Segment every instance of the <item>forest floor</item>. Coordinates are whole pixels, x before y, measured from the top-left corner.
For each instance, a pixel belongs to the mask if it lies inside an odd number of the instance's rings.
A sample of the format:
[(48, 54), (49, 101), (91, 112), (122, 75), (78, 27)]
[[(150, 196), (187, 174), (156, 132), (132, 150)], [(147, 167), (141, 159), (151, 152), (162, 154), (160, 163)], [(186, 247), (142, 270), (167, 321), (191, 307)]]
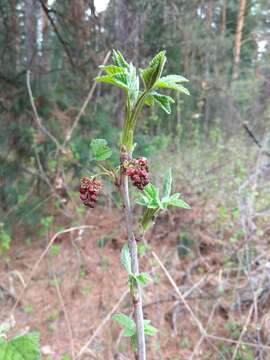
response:
[[(144, 288), (144, 308), (145, 316), (159, 331), (157, 336), (148, 338), (148, 359), (178, 360), (183, 359), (232, 359), (236, 347), (238, 347), (235, 359), (256, 359), (252, 344), (258, 344), (256, 325), (261, 318), (261, 314), (249, 312), (253, 305), (252, 296), (244, 300), (245, 307), (235, 305), (236, 299), (241, 302), (239, 290), (245, 289), (246, 279), (241, 271), (233, 266), (233, 253), (224, 257), (224, 247), (208, 229), (207, 221), (195, 222), (199, 218), (204, 218), (205, 207), (196, 206), (190, 211), (179, 210), (170, 214), (166, 213), (158, 218), (154, 229), (148, 237), (149, 247), (141, 246), (141, 270), (151, 273), (152, 282)], [(131, 307), (129, 296), (125, 294), (127, 277), (119, 261), (120, 251), (125, 241), (125, 234), (119, 224), (122, 216), (118, 213), (114, 214), (104, 208), (87, 212), (84, 223), (92, 228), (61, 235), (55, 241), (48, 254), (40, 264), (15, 311), (16, 324), (9, 335), (30, 330), (39, 330), (41, 338), (42, 359), (63, 360), (72, 358), (72, 352), (78, 354), (86, 343), (90, 343), (80, 359), (132, 359), (128, 339), (122, 337), (120, 328), (111, 318), (112, 314), (118, 312), (129, 314)], [(16, 298), (29, 277), (34, 265), (46, 247), (44, 240), (38, 240), (29, 245), (15, 242), (0, 265), (1, 293), (1, 320), (9, 314)], [(186, 238), (185, 245), (179, 248), (179, 230), (182, 224), (192, 229), (193, 240)], [(168, 276), (156, 261), (155, 253), (171, 276), (181, 293), (176, 292)], [(268, 359), (266, 349), (261, 358)], [(259, 263), (254, 265), (257, 275)], [(182, 302), (181, 295), (185, 298), (186, 303)]]

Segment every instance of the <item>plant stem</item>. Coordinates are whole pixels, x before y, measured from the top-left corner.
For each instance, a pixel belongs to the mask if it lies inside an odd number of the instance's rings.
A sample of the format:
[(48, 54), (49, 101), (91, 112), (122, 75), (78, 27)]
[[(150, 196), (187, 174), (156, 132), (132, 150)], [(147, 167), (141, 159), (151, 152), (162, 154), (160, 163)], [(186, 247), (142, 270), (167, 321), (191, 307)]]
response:
[[(128, 238), (128, 243), (131, 259), (131, 269), (133, 274), (135, 275), (139, 274), (139, 266), (137, 250), (137, 245), (134, 233), (132, 227), (132, 210), (130, 204), (130, 200), (128, 184), (128, 177), (122, 173), (121, 178), (121, 194), (123, 202), (125, 220), (125, 224), (127, 232)], [(142, 293), (140, 285), (136, 282), (134, 289), (131, 293), (132, 301), (133, 301), (135, 318), (136, 327), (137, 335), (137, 360), (146, 360), (146, 348), (145, 343), (144, 324), (142, 304)]]
[(147, 91), (144, 91), (140, 96), (137, 101), (136, 105), (132, 111), (130, 109), (130, 105), (128, 102), (127, 109), (127, 115), (124, 124), (122, 136), (122, 144), (126, 149), (128, 151), (132, 151), (133, 143), (133, 135), (138, 115), (143, 106), (145, 98), (147, 94)]

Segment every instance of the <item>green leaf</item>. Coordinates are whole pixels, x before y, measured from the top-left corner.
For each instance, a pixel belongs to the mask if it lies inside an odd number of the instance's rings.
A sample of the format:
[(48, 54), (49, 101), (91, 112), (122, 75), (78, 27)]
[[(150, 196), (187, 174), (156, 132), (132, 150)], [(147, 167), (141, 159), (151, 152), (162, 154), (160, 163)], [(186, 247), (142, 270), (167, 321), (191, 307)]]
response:
[(148, 320), (144, 320), (144, 330), (145, 334), (150, 336), (157, 335), (155, 334), (159, 331), (156, 328), (150, 325), (150, 321)]
[[(3, 249), (4, 251), (9, 250), (10, 246), (12, 240), (9, 234), (3, 229), (1, 230), (0, 228), (0, 250)], [(1, 223), (0, 225), (1, 227)]]
[(186, 202), (179, 198), (178, 198), (180, 194), (177, 194), (177, 197), (175, 196), (176, 194), (173, 195), (173, 196), (169, 198), (168, 205), (170, 205), (178, 207), (187, 209), (191, 209), (191, 208)]
[(158, 92), (152, 92), (146, 97), (145, 102), (147, 105), (151, 105), (154, 103), (155, 103), (163, 110), (168, 114), (171, 114), (171, 104), (175, 102), (174, 99), (169, 96), (157, 93)]
[(149, 203), (150, 202), (148, 197), (144, 196), (143, 193), (141, 193), (139, 194), (140, 198), (135, 202), (138, 204), (142, 206), (144, 206), (148, 207)]
[(107, 75), (99, 76), (94, 79), (97, 83), (98, 82), (108, 83), (120, 88), (125, 89), (123, 90), (128, 90), (127, 82), (126, 78), (126, 74), (122, 73), (117, 73), (113, 75)]
[(162, 206), (162, 205), (159, 198), (159, 189), (152, 184), (150, 182), (144, 189), (143, 193), (149, 200), (147, 206), (148, 208), (153, 209), (157, 209)]
[(40, 360), (39, 339), (39, 334), (33, 332), (25, 335), (19, 336), (14, 338), (9, 341), (2, 340), (0, 343), (0, 359), (7, 360)]
[(149, 274), (145, 272), (143, 272), (137, 275), (136, 276), (136, 280), (142, 285), (146, 285), (151, 279)]
[(116, 66), (124, 68), (128, 68), (129, 66), (129, 64), (128, 64), (119, 50), (113, 50), (112, 58), (113, 62)]
[(159, 195), (159, 191), (157, 187), (156, 187), (151, 183), (149, 183), (144, 189), (143, 193), (145, 194), (148, 199), (156, 200), (156, 199)]
[(188, 81), (188, 80), (181, 76), (175, 75), (169, 75), (161, 78), (155, 83), (154, 88), (165, 88), (175, 90), (179, 92), (186, 93), (184, 94), (190, 95), (189, 91), (183, 85), (179, 84), (179, 82)]
[(175, 83), (188, 82), (190, 81), (186, 78), (180, 75), (176, 75), (173, 74), (169, 75), (168, 75), (161, 78), (160, 81), (165, 81), (171, 83)]
[(151, 61), (149, 64), (149, 66), (144, 69), (140, 69), (140, 74), (146, 89), (151, 89), (160, 77), (162, 73), (166, 60), (166, 51), (162, 51), (156, 55)]
[(129, 98), (132, 106), (133, 108), (137, 100), (139, 93), (139, 79), (137, 75), (136, 74), (136, 69), (131, 63), (129, 66), (129, 71), (127, 75), (127, 82), (128, 92)]
[(107, 144), (107, 141), (104, 139), (93, 139), (90, 145), (91, 152), (93, 156), (94, 160), (98, 161), (102, 161), (107, 159), (111, 157), (112, 153), (112, 151)]
[(113, 75), (118, 73), (122, 73), (124, 72), (123, 68), (118, 66), (112, 65), (100, 65), (99, 68), (106, 72), (109, 75)]
[(172, 172), (170, 167), (166, 172), (164, 178), (163, 182), (162, 197), (163, 195), (162, 201), (165, 197), (166, 200), (170, 195), (171, 193), (172, 181)]
[(133, 319), (126, 315), (121, 313), (120, 313), (113, 315), (113, 319), (119, 323), (123, 328), (123, 336), (127, 337), (131, 337), (135, 335), (136, 333), (136, 326), (134, 321), (133, 320)]
[(131, 259), (129, 249), (127, 244), (125, 244), (122, 249), (121, 251), (120, 260), (121, 263), (124, 267), (128, 273), (129, 274), (131, 274), (132, 273), (131, 268)]

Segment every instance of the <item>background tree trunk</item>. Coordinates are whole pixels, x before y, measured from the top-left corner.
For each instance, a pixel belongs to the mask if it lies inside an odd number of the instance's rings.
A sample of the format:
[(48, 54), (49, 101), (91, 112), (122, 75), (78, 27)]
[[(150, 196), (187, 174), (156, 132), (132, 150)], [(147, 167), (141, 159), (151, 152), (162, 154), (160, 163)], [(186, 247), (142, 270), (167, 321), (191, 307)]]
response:
[(232, 76), (232, 80), (234, 80), (238, 78), (239, 74), (239, 66), (241, 51), (242, 32), (244, 25), (245, 14), (246, 6), (246, 0), (239, 0), (239, 8), (238, 12), (236, 30), (235, 37), (234, 54), (233, 65)]
[(27, 69), (31, 70), (33, 80), (34, 79), (36, 79), (36, 59), (37, 51), (36, 47), (37, 39), (37, 26), (36, 9), (36, 5), (37, 1), (35, 0), (25, 0), (25, 35), (26, 49), (26, 53)]

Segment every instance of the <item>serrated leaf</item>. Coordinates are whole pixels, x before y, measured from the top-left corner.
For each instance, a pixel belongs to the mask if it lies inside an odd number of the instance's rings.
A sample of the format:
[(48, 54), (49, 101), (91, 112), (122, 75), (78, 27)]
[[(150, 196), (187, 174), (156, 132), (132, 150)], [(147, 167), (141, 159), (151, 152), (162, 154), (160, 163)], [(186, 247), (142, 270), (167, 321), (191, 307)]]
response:
[(155, 82), (154, 88), (160, 89), (158, 88), (165, 88), (175, 90), (179, 92), (185, 93), (186, 95), (190, 95), (189, 90), (179, 83), (179, 82), (188, 81), (188, 80), (181, 76), (177, 75), (169, 75), (159, 79), (156, 83)]
[(156, 328), (150, 325), (150, 320), (144, 320), (144, 331), (146, 335), (152, 336), (157, 335), (155, 334), (159, 331)]
[(139, 93), (139, 79), (136, 73), (136, 69), (131, 63), (129, 66), (129, 71), (127, 75), (127, 82), (128, 92), (130, 100), (132, 107), (134, 106), (137, 100)]
[(107, 141), (104, 139), (93, 139), (90, 145), (91, 152), (94, 159), (94, 160), (99, 161), (103, 161), (111, 157), (112, 153), (112, 151), (107, 144)]
[(166, 200), (170, 195), (171, 193), (172, 181), (172, 172), (170, 167), (166, 172), (164, 178), (163, 182), (162, 195), (162, 201), (165, 197)]
[(131, 268), (131, 261), (130, 252), (127, 244), (125, 244), (122, 249), (121, 251), (120, 260), (121, 263), (124, 267), (128, 273), (129, 274), (131, 274), (132, 273)]
[(114, 65), (100, 65), (99, 68), (106, 72), (109, 75), (113, 75), (119, 73), (123, 73), (124, 71), (122, 67)]
[(159, 79), (163, 70), (166, 60), (166, 51), (162, 51), (156, 55), (150, 62), (148, 66), (144, 69), (140, 69), (140, 74), (146, 89), (150, 89), (154, 86), (155, 82)]
[(128, 68), (129, 66), (129, 65), (124, 58), (122, 54), (119, 50), (113, 50), (112, 59), (114, 64), (117, 66), (124, 68)]
[(113, 319), (119, 323), (123, 328), (123, 336), (127, 337), (131, 337), (135, 335), (136, 333), (136, 326), (134, 321), (133, 320), (133, 319), (126, 315), (121, 313), (120, 313), (113, 315)]
[(163, 110), (168, 114), (171, 114), (171, 104), (175, 102), (174, 99), (169, 96), (157, 93), (158, 92), (152, 92), (146, 97), (145, 102), (147, 105), (151, 105), (154, 103), (155, 103)]
[(39, 339), (39, 333), (28, 333), (28, 334), (20, 336), (14, 338), (9, 341), (2, 340), (0, 343), (0, 359), (7, 360), (40, 360)]
[(126, 75), (123, 73), (117, 73), (113, 75), (107, 75), (99, 76), (94, 79), (96, 82), (100, 82), (107, 83), (111, 84), (115, 86), (123, 89), (127, 91), (128, 89), (126, 78)]

